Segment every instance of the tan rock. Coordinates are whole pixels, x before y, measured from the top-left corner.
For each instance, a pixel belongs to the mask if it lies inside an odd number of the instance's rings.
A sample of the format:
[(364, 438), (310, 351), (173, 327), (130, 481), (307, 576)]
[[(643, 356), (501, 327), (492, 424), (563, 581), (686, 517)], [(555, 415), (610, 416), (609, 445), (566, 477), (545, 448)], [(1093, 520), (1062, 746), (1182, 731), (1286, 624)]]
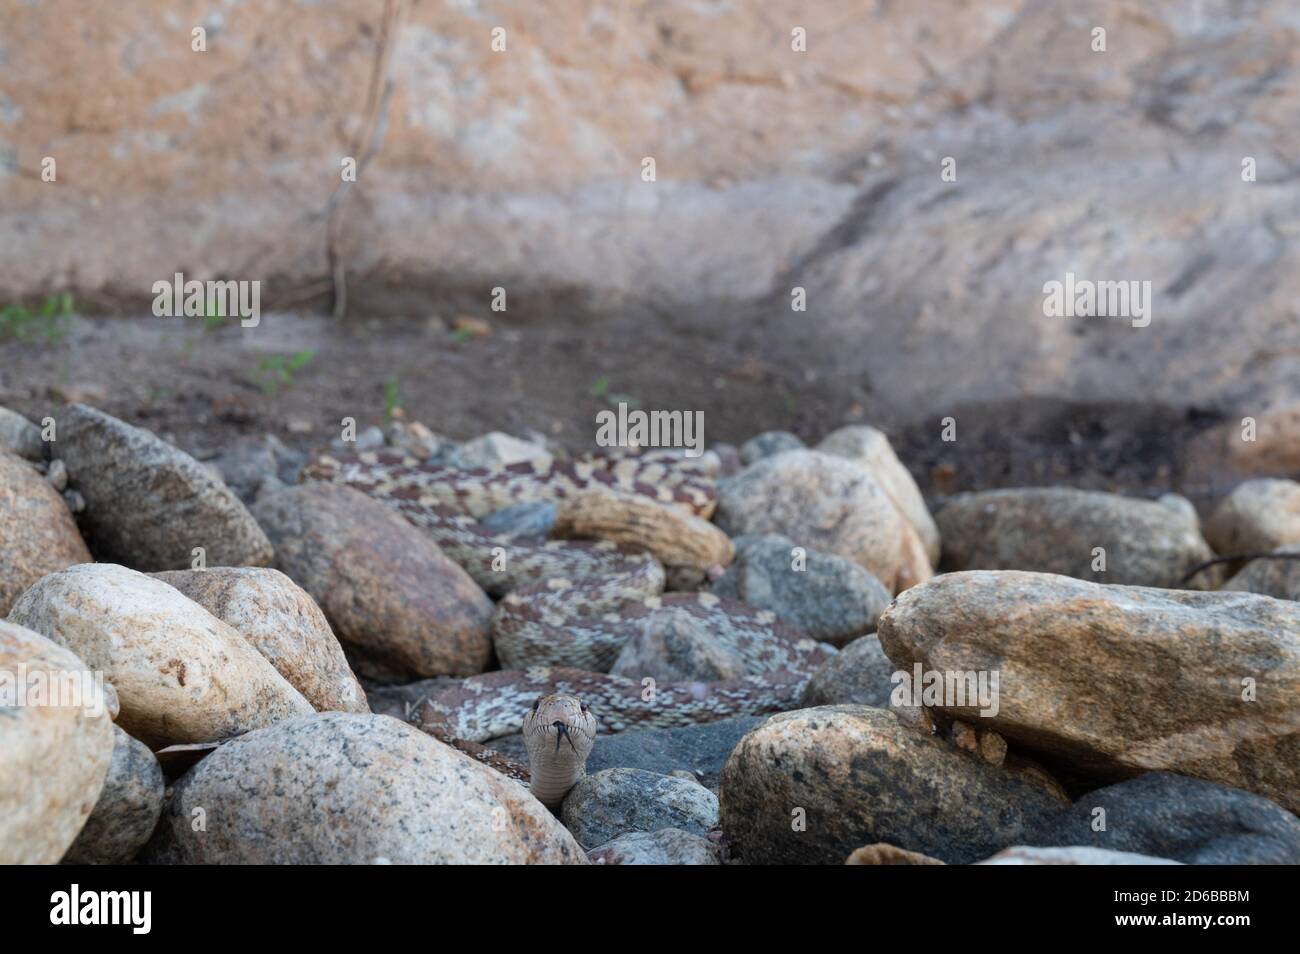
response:
[(1256, 479), (1242, 483), (1218, 506), (1205, 526), (1205, 537), (1218, 553), (1224, 556), (1268, 552), (1283, 546), (1300, 545), (1300, 483), (1291, 480), (1273, 479)]
[(859, 848), (853, 851), (844, 862), (848, 865), (944, 865), (944, 861), (916, 852), (908, 851), (886, 843), (877, 843)]
[(997, 712), (980, 718), (980, 706), (937, 705), (946, 714), (992, 728), (1014, 745), (1069, 765), (1073, 771), (1107, 780), (1159, 769), (1212, 780), (1261, 794), (1294, 811), (1300, 807), (1300, 605), (1246, 593), (1212, 593), (1101, 585), (1060, 576), (1009, 571), (978, 571), (943, 575), (899, 597), (882, 617), (879, 634), (888, 657), (903, 670), (920, 663), (927, 671), (998, 673)]
[(913, 477), (897, 456), (885, 434), (870, 426), (848, 426), (839, 429), (826, 436), (817, 446), (817, 450), (843, 457), (859, 465), (874, 477), (916, 532), (922, 543), (930, 566), (937, 566), (940, 556), (940, 536), (938, 528)]
[(858, 466), (838, 456), (816, 451), (796, 449), (758, 460), (739, 474), (719, 483), (716, 523), (733, 537), (743, 534), (782, 534), (797, 544), (850, 558), (874, 574), (893, 593), (929, 578), (929, 567), (919, 538), (874, 477)]
[(280, 571), (269, 568), (239, 568), (219, 567), (201, 570), (169, 571), (153, 574), (234, 628), (277, 669), (318, 711), (370, 712), (365, 694), (348, 665), (342, 649), (323, 613), (310, 596)]
[[(36, 674), (66, 674), (77, 680), (90, 670), (83, 660), (40, 634), (15, 623), (0, 621), (0, 674), (0, 696), (13, 696), (0, 701), (0, 860), (0, 864), (54, 864), (60, 860), (89, 817), (104, 784), (113, 752), (113, 729), (102, 695), (93, 691), (77, 705), (46, 705), (28, 693), (30, 678)], [(26, 667), (27, 679), (19, 679), (20, 667)]]
[[(388, 716), (326, 713), (292, 720), (236, 738), (208, 755), (177, 784), (145, 859), (153, 863), (214, 864), (348, 864), (387, 862), (397, 864), (585, 864), (583, 850), (553, 815), (522, 786), (410, 726)], [(207, 830), (195, 833), (191, 823), (195, 808), (204, 810)]]
[(10, 621), (26, 626), (77, 652), (90, 668), (102, 671), (116, 689), (120, 702), (119, 724), (132, 735), (154, 748), (176, 743), (215, 741), (312, 711), (310, 704), (235, 630), (163, 582), (114, 564), (83, 564), (46, 576), (26, 591), (12, 608)]
[(976, 863), (982, 865), (1177, 865), (1181, 862), (1134, 853), (1084, 846), (1046, 847), (1012, 846), (985, 860)]
[(669, 568), (680, 567), (704, 573), (714, 567), (726, 567), (736, 556), (730, 538), (713, 524), (678, 507), (659, 503), (644, 496), (607, 490), (592, 490), (558, 501), (553, 535), (557, 537), (595, 539), (642, 546)]
[(22, 592), (43, 576), (74, 564), (91, 562), (92, 558), (63, 499), (29, 463), (14, 455), (0, 451), (0, 617), (4, 616)]
[(311, 595), (324, 612), (338, 638), (351, 650), (360, 674), (384, 681), (402, 681), (436, 675), (468, 675), (485, 670), (492, 653), (489, 627), (494, 604), (461, 567), (444, 556), (435, 543), (396, 512), (348, 486), (312, 482), (261, 497), (255, 506), (256, 515), (275, 546), (275, 565)]
[(939, 738), (924, 735), (900, 723), (890, 711), (857, 705), (836, 705), (777, 714), (750, 731), (733, 750), (722, 771), (719, 790), (722, 830), (745, 863), (839, 863), (861, 845), (884, 842), (954, 863), (972, 862), (1025, 838), (1036, 825), (1042, 824), (1070, 803), (1032, 774), (994, 767)]

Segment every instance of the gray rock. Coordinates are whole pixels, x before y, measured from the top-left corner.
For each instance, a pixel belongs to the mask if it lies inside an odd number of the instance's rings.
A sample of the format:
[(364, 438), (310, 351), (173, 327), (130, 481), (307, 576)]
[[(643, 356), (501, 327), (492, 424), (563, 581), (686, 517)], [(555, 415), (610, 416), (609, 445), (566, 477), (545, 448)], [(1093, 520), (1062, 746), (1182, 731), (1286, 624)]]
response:
[(275, 546), (275, 566), (310, 594), (323, 611), (358, 673), (380, 681), (397, 682), (437, 675), (467, 675), (483, 671), (492, 656), (489, 628), (493, 604), (462, 568), (447, 558), (437, 545), (395, 511), (352, 488), (337, 484), (307, 483), (261, 497), (254, 510)]
[(28, 460), (0, 450), (0, 618), (8, 614), (13, 604), (24, 591), (44, 576), (74, 564), (90, 562), (92, 558), (65, 503), (58, 493)]
[(66, 466), (62, 459), (56, 458), (49, 462), (45, 475), (46, 480), (54, 490), (60, 493), (67, 489), (68, 477)]
[(893, 685), (890, 680), (897, 668), (886, 655), (876, 634), (869, 634), (853, 641), (843, 648), (839, 654), (825, 663), (814, 672), (805, 690), (802, 701), (804, 706), (811, 707), (840, 704), (859, 704), (882, 708), (888, 708)]
[(728, 759), (720, 779), (721, 826), (741, 860), (747, 863), (780, 864), (841, 863), (862, 845), (882, 842), (957, 864), (984, 859), (1003, 847), (1023, 843), (1028, 832), (1057, 814), (1067, 802), (1038, 772), (992, 766), (942, 740), (903, 726), (890, 711), (848, 704), (808, 709), (774, 715), (744, 737)]
[(194, 547), (203, 547), (207, 565), (240, 566), (269, 564), (271, 545), (237, 496), (198, 461), (150, 433), (87, 406), (72, 403), (59, 413), (53, 453), (67, 463), (71, 487), (82, 494), (87, 505), (80, 521), (93, 551), (100, 560), (121, 563), (143, 571), (191, 568)]
[[(1041, 846), (1080, 846), (1158, 856), (1189, 864), (1300, 864), (1300, 819), (1268, 799), (1228, 786), (1175, 774), (1154, 772), (1088, 793), (1075, 801), (1074, 805), (1038, 827), (1023, 844)], [(1104, 809), (1105, 831), (1094, 830), (1098, 809)]]
[(674, 828), (667, 828), (652, 832), (633, 832), (622, 835), (603, 845), (588, 852), (588, 860), (594, 864), (622, 865), (720, 865), (718, 847), (706, 838)]
[[(707, 787), (716, 790), (719, 775), (728, 756), (743, 736), (764, 719), (759, 716), (734, 716), (712, 722), (672, 728), (653, 728), (635, 729), (600, 737), (588, 759), (588, 772), (596, 772), (607, 768), (622, 767), (638, 768), (662, 774), (679, 769), (689, 770)], [(496, 740), (492, 744), (495, 748), (503, 740)]]
[(460, 445), (446, 454), (443, 459), (449, 466), (468, 469), (479, 468), (501, 468), (517, 463), (532, 462), (545, 466), (552, 462), (553, 456), (546, 448), (499, 432), (492, 432)]
[(993, 713), (972, 700), (944, 699), (933, 704), (954, 718), (993, 729), (1014, 746), (1069, 766), (1072, 771), (1103, 784), (1148, 771), (1174, 771), (1250, 790), (1300, 811), (1300, 604), (1247, 593), (1192, 591), (1100, 585), (1063, 576), (1013, 571), (948, 573), (900, 595), (881, 619), (879, 635), (887, 656), (902, 670), (985, 673), (986, 690), (999, 678)]
[(798, 436), (786, 431), (767, 431), (752, 437), (741, 446), (739, 452), (741, 461), (747, 466), (759, 460), (789, 450), (805, 448), (805, 444)]
[(0, 451), (7, 451), (21, 457), (34, 461), (45, 460), (45, 449), (40, 430), (36, 425), (21, 415), (4, 407), (0, 407)]
[(804, 550), (796, 571), (795, 543), (779, 534), (740, 538), (736, 543), (737, 557), (711, 589), (713, 593), (773, 612), (782, 622), (801, 630), (814, 639), (841, 646), (861, 635), (875, 631), (879, 615), (890, 604), (891, 594), (871, 573), (847, 558), (814, 550)]
[(108, 774), (95, 806), (81, 831), (63, 859), (64, 864), (124, 864), (131, 861), (152, 835), (162, 809), (165, 785), (161, 768), (150, 749), (118, 727), (113, 726), (114, 745)]
[[(1175, 588), (1192, 568), (1214, 557), (1193, 520), (1170, 506), (1113, 494), (1064, 488), (1026, 488), (954, 495), (937, 515), (943, 548), (942, 567), (946, 570), (1024, 570), (1065, 575), (1101, 583)], [(1204, 586), (1213, 585), (1215, 574), (1209, 570), (1196, 578)], [(1093, 570), (1098, 548), (1104, 549), (1104, 570)]]
[[(250, 732), (223, 745), (204, 758), (177, 783), (143, 860), (152, 863), (211, 864), (354, 864), (386, 860), (395, 864), (586, 863), (585, 854), (559, 822), (522, 786), (407, 725), (389, 717), (348, 713), (326, 713), (286, 721), (269, 729)], [(194, 821), (200, 808), (205, 830), (195, 830)]]
[(709, 622), (680, 607), (660, 607), (642, 620), (634, 633), (623, 646), (610, 669), (611, 674), (636, 679), (652, 678), (663, 683), (691, 681), (713, 682), (738, 679), (750, 673), (744, 658), (734, 650), (720, 644), (710, 631)]
[(1225, 556), (1242, 553), (1270, 552), (1279, 547), (1300, 544), (1300, 482), (1281, 479), (1256, 479), (1243, 482), (1219, 505), (1206, 524), (1205, 535), (1216, 551)]
[(586, 776), (577, 783), (565, 798), (561, 811), (561, 818), (564, 824), (585, 849), (595, 848), (629, 832), (652, 832), (669, 827), (702, 836), (718, 824), (718, 798), (698, 783), (633, 768), (613, 768)]
[(1300, 601), (1300, 546), (1279, 547), (1274, 553), (1281, 559), (1258, 559), (1248, 562), (1222, 589), (1233, 591), (1246, 591), (1285, 600)]
[(278, 472), (279, 463), (273, 449), (266, 440), (243, 440), (228, 448), (212, 462), (216, 467), (226, 485), (247, 505), (251, 505), (263, 489), (272, 490), (282, 485)]
[(556, 504), (548, 501), (539, 501), (519, 504), (501, 509), (487, 515), (480, 521), (489, 532), (514, 537), (544, 537), (549, 533), (556, 521)]
[(893, 593), (928, 579), (932, 572), (923, 543), (872, 475), (847, 459), (818, 451), (792, 450), (759, 460), (734, 477), (719, 482), (715, 523), (732, 536), (755, 534), (783, 534), (799, 546), (847, 557), (872, 573)]
[(1177, 865), (1181, 862), (1139, 854), (1086, 847), (1057, 847), (1047, 848), (1023, 846), (1013, 846), (1002, 851), (990, 858), (975, 863), (981, 865)]

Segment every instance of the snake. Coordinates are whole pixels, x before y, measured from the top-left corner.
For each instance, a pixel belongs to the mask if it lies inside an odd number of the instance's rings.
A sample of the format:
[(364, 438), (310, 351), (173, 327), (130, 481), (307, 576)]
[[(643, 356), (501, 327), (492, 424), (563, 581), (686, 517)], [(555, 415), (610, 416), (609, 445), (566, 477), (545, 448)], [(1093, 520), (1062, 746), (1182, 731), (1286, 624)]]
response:
[[(552, 502), (597, 486), (638, 494), (707, 519), (716, 505), (716, 483), (708, 463), (659, 454), (627, 454), (464, 470), (424, 461), (400, 450), (328, 451), (309, 462), (301, 479), (344, 483), (394, 508), (425, 532), (489, 594), (500, 597), (491, 632), (504, 669), (469, 677), (426, 698), (410, 721), (436, 738), (520, 781), (534, 779), (540, 796), (555, 800), (561, 782), (578, 778), (596, 731), (615, 733), (634, 728), (668, 728), (797, 708), (810, 675), (836, 651), (780, 624), (773, 614), (703, 592), (664, 593), (665, 569), (654, 557), (634, 546), (603, 541), (551, 540), (492, 533), (478, 519), (519, 503)], [(664, 681), (632, 678), (608, 672), (626, 642), (658, 612), (682, 613), (699, 623), (744, 672), (719, 681)], [(527, 769), (485, 745), (492, 739), (523, 731), (530, 758)], [(547, 721), (535, 713), (561, 713)]]

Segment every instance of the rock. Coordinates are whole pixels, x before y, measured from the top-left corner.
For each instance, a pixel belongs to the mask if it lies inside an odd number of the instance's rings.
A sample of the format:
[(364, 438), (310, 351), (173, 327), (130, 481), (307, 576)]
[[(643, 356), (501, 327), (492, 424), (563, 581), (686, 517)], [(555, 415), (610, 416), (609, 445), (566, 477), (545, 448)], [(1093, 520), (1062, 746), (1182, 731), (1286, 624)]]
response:
[(61, 494), (67, 489), (68, 477), (66, 466), (62, 459), (56, 458), (49, 462), (45, 475), (45, 479), (55, 491)]
[[(0, 864), (54, 864), (64, 855), (91, 813), (103, 787), (113, 753), (113, 729), (101, 690), (92, 682), (86, 687), (77, 674), (89, 674), (89, 667), (73, 653), (33, 631), (11, 622), (0, 621), (0, 702), (0, 750), (4, 770), (0, 770)], [(59, 696), (69, 703), (80, 701), (81, 705), (43, 705), (36, 678), (49, 685), (57, 673), (60, 688), (87, 688), (83, 697)], [(26, 666), (26, 679), (18, 675)]]
[(739, 538), (736, 559), (710, 590), (716, 595), (734, 599), (774, 613), (781, 621), (800, 630), (815, 639), (840, 647), (861, 635), (875, 631), (878, 618), (891, 601), (891, 594), (871, 573), (847, 558), (810, 549), (796, 555), (794, 541), (778, 535)]
[(651, 612), (639, 625), (635, 634), (627, 640), (609, 671), (613, 674), (638, 680), (650, 678), (663, 683), (693, 681), (712, 682), (738, 679), (751, 674), (744, 658), (734, 650), (720, 644), (710, 632), (709, 622), (680, 607), (665, 606)]
[(826, 436), (817, 446), (817, 450), (843, 457), (855, 463), (874, 477), (906, 520), (910, 523), (924, 545), (928, 560), (932, 566), (937, 565), (940, 558), (940, 532), (913, 477), (896, 455), (887, 437), (879, 430), (866, 426), (848, 426), (839, 429)]
[(768, 431), (759, 434), (742, 444), (739, 451), (741, 461), (747, 466), (759, 460), (790, 450), (802, 449), (807, 447), (798, 436), (786, 431)]
[[(1214, 557), (1194, 522), (1171, 507), (1107, 493), (1061, 488), (1029, 488), (957, 494), (940, 511), (937, 518), (943, 541), (943, 568), (949, 570), (1026, 570), (1060, 574), (1105, 583), (1177, 588), (1188, 571)], [(1095, 549), (1104, 549), (1104, 569), (1093, 570), (1100, 556)], [(1213, 574), (1206, 571), (1197, 580), (1213, 580)]]
[(45, 576), (22, 595), (10, 613), (10, 621), (37, 631), (78, 654), (92, 670), (102, 671), (118, 693), (120, 704), (119, 724), (132, 735), (156, 749), (174, 743), (215, 741), (312, 711), (310, 705), (237, 631), (159, 580), (115, 564), (82, 564)]
[(339, 638), (352, 650), (361, 674), (388, 683), (435, 675), (466, 675), (484, 671), (491, 656), (489, 625), (494, 605), (462, 568), (445, 557), (432, 541), (393, 510), (350, 487), (312, 482), (262, 497), (254, 510), (275, 546), (275, 565), (315, 598)]
[(142, 571), (190, 568), (195, 547), (203, 547), (206, 564), (227, 566), (264, 565), (270, 561), (272, 551), (266, 537), (235, 494), (196, 460), (145, 430), (130, 425), (90, 407), (73, 403), (59, 413), (53, 453), (67, 463), (71, 487), (82, 494), (87, 504), (80, 521), (93, 551), (100, 560), (122, 563)]
[(500, 469), (516, 463), (531, 462), (546, 468), (553, 462), (553, 455), (543, 447), (500, 432), (492, 432), (460, 445), (446, 454), (445, 459), (449, 466), (465, 469), (485, 468)]
[[(235, 738), (204, 758), (178, 782), (144, 858), (149, 863), (196, 864), (360, 864), (385, 859), (395, 864), (585, 863), (585, 854), (569, 834), (525, 788), (404, 723), (389, 717), (348, 713), (324, 713), (291, 720)], [(197, 809), (205, 815), (206, 830), (195, 832), (192, 823)]]
[(1114, 780), (1149, 770), (1170, 770), (1255, 791), (1293, 810), (1300, 807), (1300, 605), (1246, 593), (1209, 593), (1100, 585), (1061, 576), (1010, 571), (977, 571), (943, 575), (905, 594), (882, 616), (879, 634), (885, 653), (902, 670), (999, 673), (995, 712), (980, 718), (980, 706), (937, 704), (947, 714), (994, 729), (1011, 742), (1098, 780)]
[(928, 579), (932, 570), (925, 559), (918, 559), (920, 541), (877, 481), (850, 461), (817, 451), (793, 450), (759, 460), (734, 477), (719, 483), (716, 522), (728, 534), (782, 534), (801, 546), (847, 557), (874, 574), (892, 593)]
[(150, 749), (115, 725), (113, 731), (114, 741), (110, 766), (97, 802), (85, 825), (63, 858), (65, 864), (125, 864), (131, 861), (152, 835), (162, 809), (165, 788), (162, 770)]
[(943, 865), (945, 862), (927, 855), (905, 850), (886, 843), (877, 843), (859, 848), (853, 851), (845, 861), (845, 865)]
[(881, 841), (955, 864), (981, 859), (1006, 846), (1021, 843), (1032, 828), (1057, 812), (1065, 802), (1031, 775), (995, 767), (962, 752), (941, 739), (923, 735), (900, 724), (891, 712), (866, 706), (848, 705), (805, 709), (772, 716), (743, 738), (722, 769), (720, 795), (722, 828), (744, 863), (839, 864), (857, 847)]
[(343, 651), (322, 612), (309, 595), (279, 570), (267, 568), (211, 568), (202, 570), (170, 571), (153, 574), (238, 631), (318, 711), (370, 712), (365, 693), (348, 666)]
[(603, 489), (578, 493), (560, 500), (557, 505), (553, 537), (595, 539), (639, 546), (650, 552), (668, 568), (684, 568), (703, 575), (715, 567), (724, 567), (733, 561), (734, 551), (730, 538), (713, 524), (678, 507), (657, 502), (646, 497), (629, 493), (619, 493)]
[[(1300, 864), (1300, 820), (1268, 799), (1235, 788), (1170, 773), (1151, 773), (1088, 793), (1034, 831), (1024, 844), (1043, 846), (1088, 846), (1094, 849), (1152, 855), (1189, 864)], [(1098, 822), (1104, 822), (1105, 830), (1094, 830)]]
[(593, 849), (629, 832), (652, 832), (667, 828), (676, 828), (702, 837), (718, 824), (718, 798), (710, 791), (697, 783), (634, 768), (613, 768), (588, 775), (578, 781), (565, 798), (560, 815), (564, 824), (584, 848)]
[(427, 426), (419, 422), (405, 422), (399, 420), (391, 422), (386, 436), (388, 445), (414, 456), (423, 461), (428, 461), (451, 449), (454, 443), (430, 430)]
[(20, 594), (43, 576), (74, 564), (90, 562), (92, 558), (63, 499), (29, 462), (0, 450), (0, 617), (6, 615)]
[(1257, 479), (1246, 481), (1235, 488), (1214, 512), (1205, 527), (1206, 538), (1217, 552), (1225, 556), (1269, 552), (1283, 546), (1300, 545), (1300, 482), (1281, 479)]
[(1132, 853), (1077, 846), (1065, 847), (1040, 848), (1024, 846), (1014, 846), (1003, 850), (990, 858), (975, 863), (981, 865), (1177, 865), (1182, 863), (1167, 859)]
[(45, 459), (45, 448), (40, 429), (33, 423), (21, 415), (4, 407), (0, 407), (0, 452), (8, 452), (31, 461), (41, 461)]
[(1222, 589), (1233, 591), (1246, 591), (1285, 600), (1300, 601), (1300, 546), (1280, 547), (1273, 552), (1281, 559), (1256, 559), (1247, 563)]
[(489, 532), (513, 537), (546, 537), (555, 525), (556, 515), (556, 504), (550, 501), (538, 501), (519, 504), (501, 509), (487, 515), (480, 521)]
[[(442, 690), (459, 685), (460, 680), (454, 677), (440, 676), (404, 684), (387, 685), (383, 684), (372, 684), (366, 687), (366, 697), (372, 713), (387, 715), (409, 722), (423, 704)], [(526, 760), (522, 739), (519, 751), (522, 761)]]
[(272, 491), (284, 486), (279, 476), (279, 461), (271, 444), (266, 440), (243, 440), (227, 449), (213, 461), (226, 485), (247, 505), (251, 505), (263, 490)]
[(873, 633), (856, 639), (843, 648), (840, 653), (818, 668), (813, 674), (803, 694), (802, 703), (806, 707), (853, 703), (881, 708), (888, 708), (894, 685), (891, 680), (897, 668), (884, 653), (877, 635)]
[(706, 838), (674, 828), (667, 828), (652, 832), (628, 832), (587, 853), (588, 860), (594, 864), (623, 865), (720, 865), (718, 847)]

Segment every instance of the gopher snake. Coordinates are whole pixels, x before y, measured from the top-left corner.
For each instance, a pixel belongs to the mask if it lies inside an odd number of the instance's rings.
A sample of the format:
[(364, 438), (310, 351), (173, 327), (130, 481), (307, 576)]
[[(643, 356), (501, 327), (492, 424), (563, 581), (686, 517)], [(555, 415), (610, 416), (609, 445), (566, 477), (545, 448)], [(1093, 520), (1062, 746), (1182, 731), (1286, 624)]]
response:
[[(656, 559), (631, 547), (602, 542), (554, 541), (492, 534), (475, 519), (519, 503), (557, 500), (597, 485), (642, 495), (707, 518), (715, 504), (714, 480), (699, 464), (652, 455), (537, 465), (526, 463), (499, 469), (466, 470), (430, 465), (395, 450), (324, 454), (308, 465), (302, 478), (344, 483), (392, 506), (425, 531), (489, 593), (501, 596), (493, 634), (502, 664), (517, 667), (470, 677), (428, 699), (413, 720), (432, 734), (474, 753), (474, 744), (519, 731), (536, 698), (558, 693), (579, 698), (605, 733), (641, 726), (674, 727), (743, 714), (759, 714), (797, 707), (809, 674), (834, 651), (779, 625), (770, 614), (704, 594), (662, 594), (664, 571)], [(727, 681), (654, 683), (605, 673), (621, 647), (649, 613), (664, 607), (698, 616), (715, 639), (743, 663), (745, 675)]]

